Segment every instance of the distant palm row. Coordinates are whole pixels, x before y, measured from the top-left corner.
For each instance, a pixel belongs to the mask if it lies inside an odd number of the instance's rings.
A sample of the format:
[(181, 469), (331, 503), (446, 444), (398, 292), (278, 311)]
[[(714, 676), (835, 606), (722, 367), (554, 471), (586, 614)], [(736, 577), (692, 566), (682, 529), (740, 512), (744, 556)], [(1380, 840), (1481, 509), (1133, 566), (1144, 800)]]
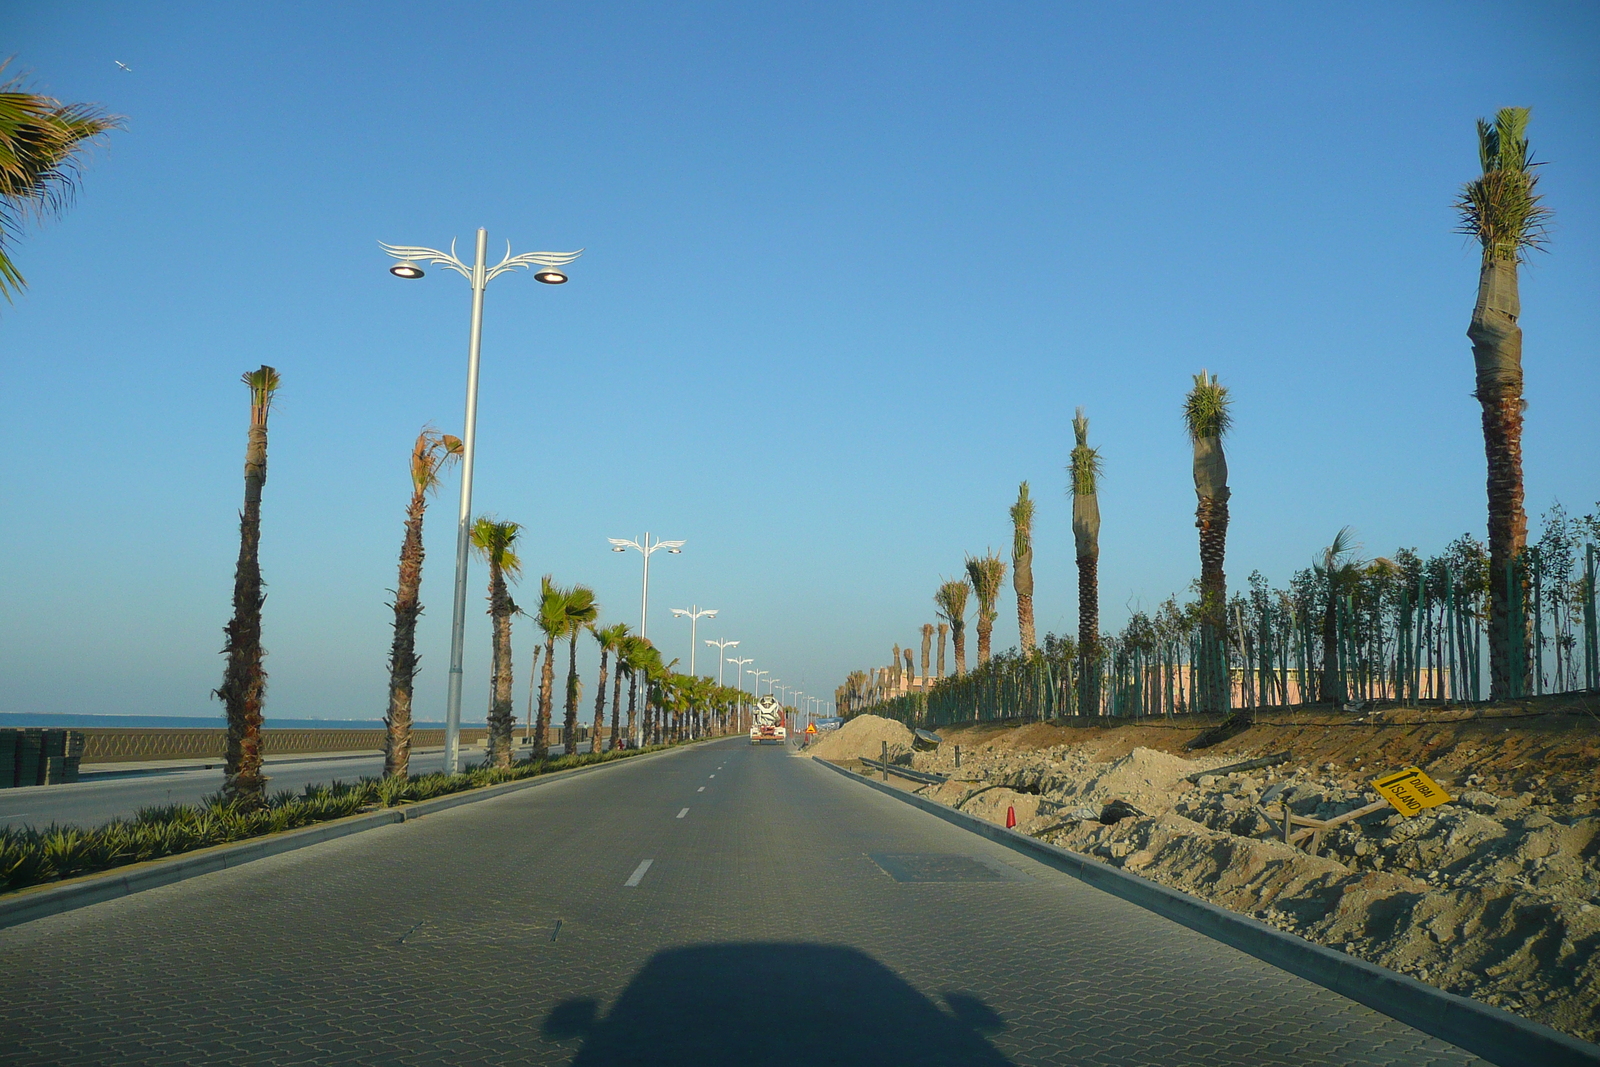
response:
[[(549, 574), (541, 577), (538, 604), (530, 613), (517, 606), (508, 588), (520, 576), (522, 564), (516, 550), (523, 529), (516, 523), (481, 515), (470, 527), (471, 546), (489, 567), (488, 612), (492, 619), (491, 702), (488, 714), (487, 763), (508, 768), (513, 760), (513, 683), (511, 625), (513, 615), (530, 615), (544, 639), (536, 709), (532, 675), (539, 670), (540, 647), (531, 656), (528, 721), (533, 724), (531, 758), (548, 758), (557, 645), (566, 641), (568, 661), (561, 743), (569, 754), (576, 750), (582, 685), (576, 664), (579, 636), (590, 633), (601, 652), (590, 736), (595, 753), (604, 750), (607, 684), (611, 682), (610, 749), (641, 733), (648, 743), (662, 743), (728, 729), (743, 692), (675, 672), (649, 640), (633, 634), (625, 623), (599, 626), (600, 609), (592, 589), (582, 584), (562, 587)], [(240, 553), (236, 571), (233, 617), (227, 628), (225, 676), (215, 695), (224, 702), (228, 726), (224, 794), (247, 807), (264, 803), (266, 779), (262, 772), (261, 733), (266, 680), (261, 632), (263, 585), (259, 567), (260, 505), (266, 477), (268, 416), (281, 379), (275, 369), (265, 366), (243, 376), (251, 398)], [(424, 555), (423, 524), (428, 500), (446, 467), (462, 455), (460, 439), (425, 427), (416, 440), (410, 456), (411, 489), (393, 608), (395, 614), (386, 723), (385, 776), (404, 777), (409, 773), (414, 682), (419, 665), (415, 642)], [(629, 679), (626, 728), (621, 719), (622, 681)]]
[[(1269, 599), (1257, 574), (1251, 581), (1257, 626), (1246, 626), (1243, 602), (1230, 603), (1224, 569), (1230, 490), (1223, 442), (1232, 420), (1228, 390), (1204, 369), (1195, 377), (1181, 409), (1192, 449), (1200, 564), (1197, 602), (1183, 610), (1171, 601), (1167, 642), (1194, 640), (1184, 681), (1190, 710), (1220, 714), (1234, 704), (1236, 660), (1242, 655), (1247, 677), (1259, 676), (1258, 695), (1287, 692), (1289, 638), (1302, 647), (1300, 700), (1315, 692), (1324, 701), (1373, 690), (1373, 677), (1356, 677), (1368, 643), (1359, 621), (1379, 602), (1393, 607), (1387, 654), (1376, 638), (1376, 660), (1390, 663), (1389, 691), (1416, 692), (1423, 679), (1438, 688), (1448, 669), (1456, 695), (1476, 694), (1475, 661), (1452, 636), (1448, 644), (1454, 666), (1428, 675), (1419, 658), (1431, 636), (1472, 619), (1470, 597), (1480, 587), (1487, 619), (1489, 699), (1518, 697), (1544, 689), (1546, 572), (1560, 553), (1529, 548), (1520, 445), (1524, 412), (1518, 268), (1530, 250), (1544, 247), (1550, 212), (1539, 202), (1537, 167), (1527, 140), (1528, 108), (1506, 108), (1476, 125), (1482, 175), (1463, 186), (1456, 202), (1461, 232), (1477, 239), (1483, 247), (1478, 295), (1467, 332), (1472, 343), (1488, 473), (1488, 539), (1481, 581), (1474, 585), (1465, 572), (1438, 593), (1400, 558), (1355, 566), (1348, 533), (1342, 531), (1304, 581), (1316, 594)], [(1069, 670), (1076, 692), (1058, 704), (1096, 713), (1105, 708), (1102, 687), (1145, 686), (1139, 655), (1126, 670), (1110, 655), (1161, 643), (1135, 634), (1110, 649), (1099, 625), (1098, 594), (1100, 455), (1088, 442), (1089, 421), (1080, 407), (1073, 422), (1075, 444), (1068, 463), (1078, 578), (1078, 635)], [(942, 582), (933, 597), (941, 624), (923, 624), (923, 695), (929, 695), (928, 646), (937, 631), (942, 680), (946, 629), (953, 637), (956, 677), (966, 674), (965, 617), (969, 597), (977, 597), (978, 667), (989, 663), (991, 634), (1007, 564), (993, 552), (966, 560), (964, 576)], [(1600, 646), (1594, 614), (1595, 550), (1590, 547), (1584, 580), (1566, 585), (1572, 565), (1550, 573), (1558, 588), (1551, 611), (1558, 679), (1576, 678), (1575, 664), (1583, 658), (1589, 685), (1600, 684)], [(1014, 533), (1012, 557), (1022, 663), (1038, 655), (1033, 618), (1032, 529), (1034, 506), (1025, 481), (1010, 512)], [(880, 680), (858, 670), (836, 691), (840, 708), (860, 708), (885, 690)], [(896, 645), (890, 679), (914, 675), (911, 650)], [(1395, 586), (1388, 599), (1357, 596), (1360, 577)], [(1562, 648), (1576, 649), (1575, 611), (1584, 629), (1582, 658)], [(1436, 600), (1443, 614), (1436, 630), (1427, 614)], [(1280, 598), (1289, 609), (1258, 606)], [(1055, 693), (1059, 680), (1053, 674), (1044, 689)], [(1272, 662), (1282, 665), (1278, 675), (1269, 677)]]

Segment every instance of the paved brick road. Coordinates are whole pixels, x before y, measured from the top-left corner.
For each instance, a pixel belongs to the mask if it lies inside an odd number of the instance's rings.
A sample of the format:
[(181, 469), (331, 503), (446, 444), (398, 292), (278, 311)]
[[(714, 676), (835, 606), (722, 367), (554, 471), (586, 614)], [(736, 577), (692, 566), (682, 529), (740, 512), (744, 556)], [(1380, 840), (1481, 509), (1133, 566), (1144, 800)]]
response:
[[(1482, 1065), (1481, 1060), (805, 761), (736, 741), (681, 751), (363, 834), (0, 932), (0, 1062), (26, 1064), (412, 1065), (632, 1064), (757, 1065), (1037, 1064), (1196, 1067), (1204, 1065)], [(636, 888), (624, 885), (650, 859)]]

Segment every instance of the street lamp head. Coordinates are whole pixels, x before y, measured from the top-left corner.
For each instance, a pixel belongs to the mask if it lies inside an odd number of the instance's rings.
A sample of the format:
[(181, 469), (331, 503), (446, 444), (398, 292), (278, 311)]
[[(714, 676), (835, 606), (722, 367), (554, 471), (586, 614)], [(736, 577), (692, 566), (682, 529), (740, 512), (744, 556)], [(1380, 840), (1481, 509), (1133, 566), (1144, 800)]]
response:
[(542, 283), (556, 285), (563, 284), (568, 281), (568, 276), (556, 268), (547, 266), (533, 274), (534, 279)]
[(617, 546), (612, 549), (613, 552), (619, 552), (617, 553), (625, 552), (626, 548), (623, 546)]
[(402, 261), (389, 268), (390, 273), (400, 278), (410, 280), (424, 278), (424, 271), (417, 265), (409, 261)]
[(669, 554), (681, 554), (681, 549), (674, 547), (668, 549)]

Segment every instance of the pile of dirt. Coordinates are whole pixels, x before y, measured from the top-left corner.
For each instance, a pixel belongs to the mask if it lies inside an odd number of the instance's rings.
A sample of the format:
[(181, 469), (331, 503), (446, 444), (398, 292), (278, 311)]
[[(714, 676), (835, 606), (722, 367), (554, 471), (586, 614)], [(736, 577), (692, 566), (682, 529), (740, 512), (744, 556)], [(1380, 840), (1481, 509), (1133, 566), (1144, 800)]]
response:
[(898, 721), (871, 715), (861, 715), (852, 719), (807, 748), (808, 754), (820, 759), (835, 761), (846, 761), (864, 757), (876, 759), (881, 757), (884, 742), (888, 743), (889, 756), (892, 762), (902, 761), (912, 750), (912, 732)]
[[(1424, 721), (1400, 730), (1375, 723), (1365, 737), (1346, 722), (1291, 724), (1302, 744), (1283, 745), (1283, 731), (1255, 731), (1194, 759), (1132, 741), (1152, 740), (1176, 750), (1199, 730), (1154, 726), (1098, 729), (1077, 743), (1063, 742), (1073, 731), (1037, 724), (1005, 730), (944, 731), (946, 745), (914, 757), (915, 766), (952, 776), (949, 782), (917, 791), (1001, 825), (1013, 811), (1020, 830), (1448, 990), (1494, 1004), (1591, 1041), (1600, 1038), (1600, 811), (1591, 761), (1587, 779), (1577, 769), (1600, 732), (1581, 720), (1565, 722), (1567, 736), (1545, 722), (1533, 741), (1511, 735), (1517, 723), (1471, 724), (1465, 732)], [(1298, 815), (1327, 820), (1378, 800), (1369, 777), (1410, 764), (1420, 765), (1449, 788), (1455, 800), (1410, 819), (1386, 808), (1325, 833), (1318, 856), (1282, 842), (1272, 822), (1285, 804)], [(1220, 766), (1288, 748), (1295, 758), (1276, 768), (1215, 775)], [(1122, 800), (1144, 813), (1106, 826), (1095, 818), (1110, 800)], [(1533, 747), (1545, 757), (1538, 770), (1496, 756), (1525, 755)], [(1514, 784), (1525, 787), (1514, 797), (1489, 791)]]

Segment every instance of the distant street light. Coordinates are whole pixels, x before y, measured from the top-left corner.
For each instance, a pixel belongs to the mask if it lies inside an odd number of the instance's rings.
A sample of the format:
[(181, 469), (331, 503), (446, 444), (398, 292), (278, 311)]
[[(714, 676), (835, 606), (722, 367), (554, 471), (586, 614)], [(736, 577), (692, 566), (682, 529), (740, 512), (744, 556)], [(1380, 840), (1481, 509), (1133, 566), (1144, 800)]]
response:
[(750, 671), (753, 678), (753, 695), (759, 698), (760, 694), (759, 689), (761, 682), (761, 676), (768, 674), (770, 672), (764, 669), (759, 671), (753, 670)]
[(672, 609), (672, 616), (689, 618), (691, 622), (691, 677), (697, 676), (695, 655), (697, 650), (697, 622), (700, 617), (714, 618), (718, 613), (718, 609), (699, 609), (697, 605), (693, 605), (691, 609)]
[(557, 268), (576, 260), (583, 252), (534, 252), (511, 256), (509, 241), (506, 255), (497, 266), (486, 265), (487, 231), (479, 227), (476, 237), (476, 259), (471, 268), (454, 256), (454, 241), (450, 253), (416, 246), (393, 246), (379, 241), (381, 249), (400, 262), (388, 269), (396, 276), (411, 281), (425, 276), (417, 260), (448, 267), (467, 278), (472, 288), (472, 303), (458, 531), (446, 716), (445, 767), (448, 774), (459, 770), (459, 737), (463, 652), (471, 515), (471, 494), (475, 455), (476, 415), (484, 294), (489, 281), (512, 270), (537, 264), (544, 268), (534, 273), (536, 280), (552, 284), (566, 283), (568, 277)]
[[(736, 663), (739, 667), (738, 678), (736, 688), (742, 693), (742, 676), (745, 666), (755, 661), (749, 657), (733, 658), (729, 657), (726, 662)], [(746, 703), (741, 695), (738, 705), (739, 711), (739, 723), (737, 728), (741, 730), (748, 728), (744, 725), (744, 707)]]
[(658, 540), (652, 544), (650, 540), (650, 534), (646, 532), (641, 542), (610, 538), (614, 552), (624, 552), (629, 548), (640, 551), (643, 556), (643, 573), (641, 611), (641, 623), (639, 635), (642, 639), (647, 637), (648, 581), (650, 556), (656, 551), (664, 548), (671, 554), (681, 554), (681, 546), (685, 544), (685, 540), (667, 541)]

